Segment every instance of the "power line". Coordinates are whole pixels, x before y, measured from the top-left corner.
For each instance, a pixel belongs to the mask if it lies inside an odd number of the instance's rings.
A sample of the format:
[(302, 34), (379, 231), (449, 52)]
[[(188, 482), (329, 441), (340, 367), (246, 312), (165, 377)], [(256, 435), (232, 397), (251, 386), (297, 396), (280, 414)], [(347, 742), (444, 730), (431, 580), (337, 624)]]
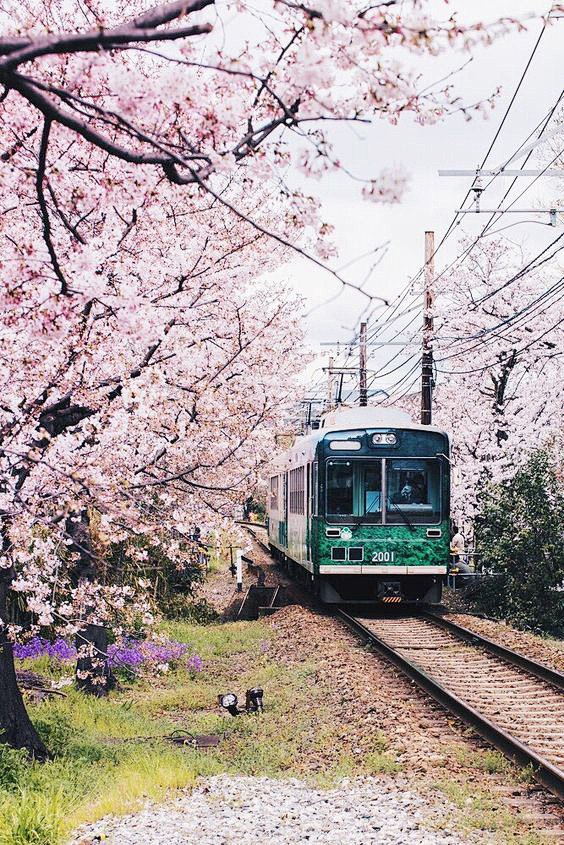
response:
[[(515, 355), (518, 355), (525, 351), (535, 344), (540, 342), (544, 337), (564, 323), (564, 318), (558, 321), (547, 329), (539, 336), (531, 341), (523, 347), (515, 351)], [(456, 371), (442, 370), (438, 369), (437, 372), (441, 372), (446, 374), (453, 375), (470, 374), (484, 371), (489, 369), (496, 364), (500, 362), (491, 362), (482, 366), (468, 370)], [(560, 352), (558, 353), (554, 353), (554, 357), (564, 353)], [(438, 359), (439, 363), (447, 359)]]

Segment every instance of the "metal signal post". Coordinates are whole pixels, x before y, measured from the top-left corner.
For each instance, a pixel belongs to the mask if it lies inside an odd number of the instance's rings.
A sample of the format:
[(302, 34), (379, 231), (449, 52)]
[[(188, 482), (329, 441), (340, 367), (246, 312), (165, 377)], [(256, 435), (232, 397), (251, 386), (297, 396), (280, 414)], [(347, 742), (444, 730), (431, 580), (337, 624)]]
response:
[(433, 336), (433, 320), (432, 313), (433, 299), (434, 257), (434, 231), (425, 231), (425, 276), (422, 363), (421, 400), (421, 424), (430, 426), (432, 419), (433, 358), (432, 340)]

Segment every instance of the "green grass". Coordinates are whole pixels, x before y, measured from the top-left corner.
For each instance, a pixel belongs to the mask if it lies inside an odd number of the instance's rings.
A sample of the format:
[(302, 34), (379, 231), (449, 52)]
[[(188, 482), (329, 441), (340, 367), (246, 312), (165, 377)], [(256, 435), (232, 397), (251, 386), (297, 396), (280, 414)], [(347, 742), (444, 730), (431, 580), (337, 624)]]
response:
[(472, 751), (466, 748), (457, 747), (454, 752), (454, 755), (457, 760), (466, 767), (491, 774), (504, 773), (511, 772), (514, 768), (510, 761), (501, 753), (495, 750), (487, 751)]
[[(95, 821), (105, 815), (128, 813), (148, 799), (160, 801), (177, 789), (190, 787), (198, 777), (222, 773), (304, 778), (320, 787), (333, 787), (341, 778), (362, 775), (393, 776), (402, 769), (384, 734), (377, 734), (363, 753), (353, 753), (341, 739), (343, 725), (335, 720), (328, 694), (313, 662), (288, 667), (273, 660), (271, 645), (275, 633), (267, 621), (199, 625), (169, 620), (162, 625), (163, 633), (176, 640), (189, 643), (204, 660), (204, 670), (193, 678), (184, 669), (136, 682), (104, 699), (94, 699), (66, 687), (67, 696), (29, 706), (30, 714), (55, 758), (44, 765), (28, 762), (23, 755), (0, 745), (0, 845), (60, 845), (76, 825)], [(484, 776), (511, 775), (511, 765), (497, 752), (467, 750), (455, 744), (449, 752), (463, 768), (461, 779), (434, 781), (433, 787), (456, 806), (449, 813), (459, 829), (487, 831), (492, 843), (505, 840), (513, 845), (539, 845), (540, 840), (532, 834), (520, 834), (517, 818), (465, 777), (481, 772)], [(265, 714), (233, 717), (217, 707), (217, 694), (232, 690), (243, 700), (246, 688), (261, 685), (265, 691)], [(176, 747), (157, 737), (179, 728), (195, 734), (219, 733), (221, 744), (208, 752)], [(26, 662), (28, 667), (55, 676), (61, 669), (42, 660)]]
[[(328, 780), (363, 771), (360, 762), (342, 756), (323, 688), (317, 681), (313, 666), (303, 665), (290, 669), (273, 661), (268, 652), (273, 630), (265, 621), (203, 626), (171, 621), (163, 623), (163, 632), (175, 640), (186, 642), (204, 659), (204, 670), (194, 678), (181, 669), (157, 678), (137, 681), (103, 699), (94, 699), (66, 687), (67, 698), (59, 697), (29, 706), (30, 715), (55, 758), (46, 764), (30, 763), (20, 754), (0, 745), (0, 845), (59, 845), (78, 824), (97, 820), (107, 814), (127, 813), (147, 799), (161, 800), (171, 791), (192, 785), (198, 776), (224, 772), (274, 776), (312, 776), (310, 761), (321, 754), (330, 758), (326, 774)], [(244, 702), (244, 691), (251, 686), (265, 687), (265, 715), (232, 717), (217, 707), (217, 694), (233, 689)], [(193, 733), (220, 733), (221, 745), (207, 752), (175, 747), (161, 739), (140, 740), (169, 733), (178, 727)], [(26, 667), (55, 677), (61, 670), (43, 659), (25, 661)]]
[[(532, 831), (522, 831), (519, 816), (504, 806), (499, 796), (481, 788), (474, 779), (468, 780), (439, 779), (434, 782), (433, 788), (444, 795), (455, 809), (445, 815), (444, 826), (449, 827), (453, 824), (460, 832), (467, 833), (483, 832), (490, 837), (487, 842), (511, 845), (547, 845), (546, 838)], [(455, 755), (469, 769), (492, 774), (513, 772), (517, 781), (520, 773), (502, 755), (495, 751), (460, 752), (459, 748)]]

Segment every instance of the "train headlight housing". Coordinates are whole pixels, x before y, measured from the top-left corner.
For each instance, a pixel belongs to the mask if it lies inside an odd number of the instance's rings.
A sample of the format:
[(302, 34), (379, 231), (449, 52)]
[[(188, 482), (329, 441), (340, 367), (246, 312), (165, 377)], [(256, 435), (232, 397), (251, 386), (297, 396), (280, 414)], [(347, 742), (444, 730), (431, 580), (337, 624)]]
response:
[(397, 442), (397, 438), (395, 434), (391, 433), (377, 433), (372, 435), (371, 441), (372, 445), (378, 446), (387, 445), (395, 445)]
[(218, 702), (221, 707), (229, 712), (232, 716), (238, 715), (238, 711), (237, 704), (238, 700), (236, 694), (229, 692), (218, 696)]

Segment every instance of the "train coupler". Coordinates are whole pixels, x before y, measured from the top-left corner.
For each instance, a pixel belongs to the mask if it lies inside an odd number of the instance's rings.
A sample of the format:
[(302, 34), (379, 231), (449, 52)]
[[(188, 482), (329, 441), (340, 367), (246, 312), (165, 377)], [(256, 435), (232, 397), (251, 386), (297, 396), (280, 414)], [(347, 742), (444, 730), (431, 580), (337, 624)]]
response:
[(393, 581), (394, 582), (381, 582), (379, 585), (379, 600), (385, 603), (401, 603), (403, 599), (401, 584), (402, 583)]

